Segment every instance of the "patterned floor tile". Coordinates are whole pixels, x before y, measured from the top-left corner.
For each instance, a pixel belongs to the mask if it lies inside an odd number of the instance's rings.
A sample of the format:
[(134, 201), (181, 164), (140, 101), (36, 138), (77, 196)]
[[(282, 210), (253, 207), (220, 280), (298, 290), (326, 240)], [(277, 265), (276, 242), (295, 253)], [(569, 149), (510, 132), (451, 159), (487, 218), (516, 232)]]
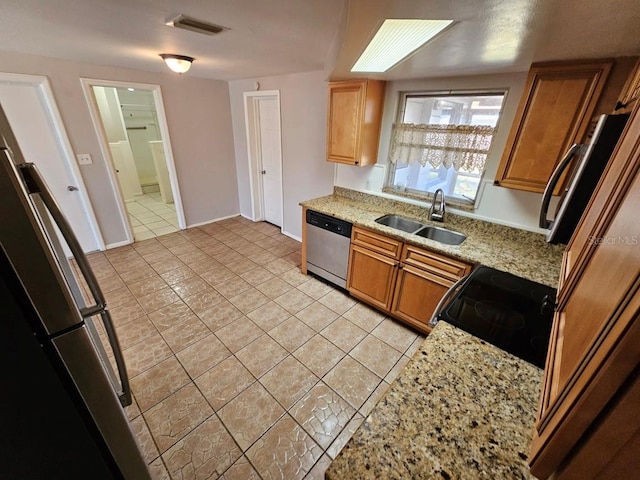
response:
[(281, 279), (276, 277), (269, 280), (256, 286), (256, 289), (260, 291), (270, 299), (274, 299), (286, 293), (293, 289), (293, 286)]
[(369, 333), (385, 319), (385, 315), (378, 311), (362, 303), (358, 303), (344, 313), (343, 317), (347, 319), (364, 330)]
[(163, 453), (207, 418), (213, 414), (212, 409), (193, 383), (190, 383), (145, 412), (144, 417), (161, 454)]
[(187, 384), (190, 380), (185, 371), (175, 357), (171, 357), (136, 376), (131, 379), (131, 385), (137, 401), (140, 408), (143, 413)]
[(409, 348), (418, 336), (418, 334), (413, 330), (403, 325), (397, 321), (387, 318), (371, 332), (372, 334), (399, 351), (403, 353)]
[(308, 369), (293, 356), (289, 356), (275, 367), (263, 376), (260, 381), (281, 405), (287, 410), (299, 399), (314, 385), (318, 382), (318, 378)]
[(161, 332), (169, 328), (180, 324), (185, 320), (195, 315), (191, 309), (181, 300), (153, 312), (149, 316), (150, 320), (153, 322), (157, 329)]
[(381, 382), (380, 378), (352, 358), (347, 356), (336, 365), (322, 380), (333, 389), (344, 399), (355, 408), (359, 409), (369, 397)]
[(133, 377), (139, 374), (166, 359), (170, 357), (172, 353), (170, 348), (159, 334), (154, 334), (143, 341), (123, 350), (123, 354), (129, 376)]
[(247, 456), (263, 478), (295, 480), (301, 480), (323, 454), (322, 450), (316, 443), (289, 415), (285, 415), (263, 436), (248, 450)]
[(251, 288), (233, 297), (229, 298), (230, 302), (246, 315), (263, 305), (269, 302), (270, 299), (265, 295), (256, 289), (252, 287)]
[(324, 336), (333, 343), (347, 353), (358, 344), (367, 334), (366, 332), (343, 317), (340, 317), (320, 332)]
[(242, 363), (256, 378), (260, 377), (276, 365), (288, 355), (287, 351), (268, 335), (263, 335), (234, 354)]
[(370, 370), (383, 379), (400, 358), (402, 354), (379, 339), (371, 335), (363, 339), (349, 354), (349, 355), (357, 360)]
[(222, 328), (216, 330), (215, 334), (225, 345), (231, 352), (235, 353), (265, 333), (253, 322), (247, 316), (243, 316)]
[(242, 453), (216, 415), (212, 416), (172, 447), (162, 456), (173, 480), (183, 480), (215, 478), (220, 475), (240, 457)]
[(196, 384), (211, 406), (217, 411), (235, 397), (243, 390), (253, 383), (255, 379), (251, 374), (235, 357), (231, 356), (226, 359), (194, 380)]
[(153, 438), (145, 421), (142, 416), (139, 416), (130, 422), (131, 429), (142, 454), (143, 458), (147, 464), (152, 462), (159, 457), (159, 452)]
[(222, 300), (213, 307), (198, 314), (198, 317), (207, 325), (210, 330), (214, 332), (235, 320), (240, 318), (244, 315), (235, 306), (226, 300)]
[(286, 320), (292, 315), (274, 302), (268, 302), (246, 315), (261, 328), (266, 331), (271, 330)]
[(317, 332), (319, 332), (333, 322), (339, 315), (335, 312), (322, 304), (318, 302), (314, 302), (296, 314), (296, 317), (301, 320), (307, 325)]
[(231, 356), (231, 353), (214, 334), (210, 334), (192, 345), (176, 353), (177, 357), (191, 378), (196, 378), (222, 361)]
[(312, 303), (314, 300), (302, 292), (296, 289), (294, 289), (274, 299), (274, 301), (290, 313), (294, 315)]
[(295, 419), (314, 439), (323, 449), (328, 448), (357, 411), (324, 383), (320, 382), (316, 385), (294, 405), (290, 412)]
[(220, 479), (221, 480), (261, 480), (259, 476), (245, 456), (242, 456), (228, 469)]
[(268, 334), (287, 350), (290, 352), (294, 351), (314, 335), (314, 331), (309, 327), (295, 317), (291, 317), (274, 328), (268, 331)]
[(356, 301), (343, 293), (337, 290), (331, 290), (331, 291), (319, 299), (318, 301), (340, 315), (344, 314), (346, 312), (352, 307), (356, 304)]
[(365, 417), (358, 413), (357, 413), (338, 436), (331, 446), (327, 450), (327, 454), (333, 459), (335, 459), (345, 445), (361, 425), (365, 418)]
[(221, 419), (242, 450), (245, 451), (284, 414), (284, 410), (262, 385), (258, 381), (239, 395), (218, 412)]
[(345, 355), (345, 353), (321, 335), (315, 335), (292, 354), (315, 374), (321, 378), (339, 362)]

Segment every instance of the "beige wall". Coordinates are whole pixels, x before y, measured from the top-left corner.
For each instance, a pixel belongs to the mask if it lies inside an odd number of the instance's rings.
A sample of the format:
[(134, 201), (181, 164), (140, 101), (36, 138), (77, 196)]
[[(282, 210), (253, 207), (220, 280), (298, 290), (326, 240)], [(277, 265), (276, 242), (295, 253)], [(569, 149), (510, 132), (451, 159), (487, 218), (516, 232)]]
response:
[(251, 194), (249, 182), (248, 160), (243, 100), (243, 92), (254, 91), (254, 85), (257, 80), (260, 84), (260, 90), (279, 90), (281, 102), (282, 148), (283, 166), (283, 232), (298, 239), (301, 235), (301, 208), (298, 202), (320, 196), (331, 194), (333, 186), (334, 172), (334, 165), (325, 161), (327, 90), (324, 71), (233, 81), (229, 82), (238, 183), (240, 210), (244, 216), (251, 217)]
[(92, 154), (93, 164), (80, 167), (106, 245), (123, 242), (127, 236), (118, 216), (114, 193), (108, 181), (105, 160), (102, 156), (79, 78), (86, 78), (160, 85), (162, 92), (173, 152), (187, 225), (198, 224), (239, 213), (239, 209), (229, 95), (227, 82), (195, 78), (187, 74), (180, 76), (171, 72), (161, 74), (0, 51), (0, 71), (4, 72), (48, 76), (57, 104), (74, 152)]
[[(499, 165), (524, 87), (527, 72), (517, 73), (475, 76), (391, 81), (387, 85), (378, 157), (378, 164), (386, 164), (390, 145), (391, 129), (397, 115), (400, 92), (407, 91), (437, 91), (460, 90), (503, 89), (508, 90), (497, 132), (487, 159), (486, 172), (479, 190), (476, 209), (471, 216), (495, 222), (539, 232), (537, 225), (541, 195), (534, 193), (494, 186), (493, 181)], [(336, 185), (380, 195), (380, 188), (384, 182), (381, 176), (382, 169), (354, 167), (339, 165), (337, 169)], [(429, 202), (423, 202), (428, 208)]]

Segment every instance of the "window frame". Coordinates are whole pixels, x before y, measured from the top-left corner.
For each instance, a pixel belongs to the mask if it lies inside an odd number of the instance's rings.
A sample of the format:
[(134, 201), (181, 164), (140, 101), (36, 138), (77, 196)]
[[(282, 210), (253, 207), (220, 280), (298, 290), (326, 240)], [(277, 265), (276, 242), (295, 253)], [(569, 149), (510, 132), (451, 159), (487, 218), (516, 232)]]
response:
[[(506, 104), (509, 88), (484, 88), (482, 89), (427, 90), (400, 91), (398, 104), (394, 122), (402, 123), (406, 108), (408, 97), (417, 97), (424, 96), (428, 97), (449, 96), (456, 97), (460, 96), (503, 95), (502, 105), (496, 123), (496, 132), (492, 139), (491, 146), (487, 154), (487, 160), (494, 148), (494, 143), (500, 124)], [(390, 141), (387, 156), (387, 162), (388, 170), (386, 179), (383, 190), (388, 193), (417, 200), (433, 200), (434, 193), (420, 190), (408, 189), (401, 191), (395, 188), (393, 182), (395, 177), (396, 165), (389, 160), (392, 146)], [(478, 187), (473, 201), (468, 198), (454, 197), (450, 195), (446, 196), (446, 204), (465, 209), (472, 210), (477, 207), (478, 194), (483, 183), (486, 171), (486, 167), (480, 174)]]

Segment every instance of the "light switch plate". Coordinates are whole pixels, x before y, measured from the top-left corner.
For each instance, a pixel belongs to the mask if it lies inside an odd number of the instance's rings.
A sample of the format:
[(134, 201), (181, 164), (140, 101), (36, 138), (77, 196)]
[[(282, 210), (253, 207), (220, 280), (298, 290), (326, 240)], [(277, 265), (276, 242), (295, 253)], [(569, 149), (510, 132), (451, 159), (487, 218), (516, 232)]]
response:
[(78, 162), (79, 165), (88, 165), (93, 164), (92, 159), (90, 154), (78, 154), (76, 155)]

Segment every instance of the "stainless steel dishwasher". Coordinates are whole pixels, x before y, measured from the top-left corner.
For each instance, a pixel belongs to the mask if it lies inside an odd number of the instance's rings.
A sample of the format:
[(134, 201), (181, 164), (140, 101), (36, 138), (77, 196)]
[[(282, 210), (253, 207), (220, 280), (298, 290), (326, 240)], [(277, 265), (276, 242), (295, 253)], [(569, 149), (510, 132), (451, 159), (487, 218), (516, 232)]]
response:
[(351, 223), (307, 209), (306, 215), (307, 231), (306, 241), (307, 245), (307, 270), (342, 288), (346, 288), (346, 282), (349, 256), (350, 240), (352, 227)]

